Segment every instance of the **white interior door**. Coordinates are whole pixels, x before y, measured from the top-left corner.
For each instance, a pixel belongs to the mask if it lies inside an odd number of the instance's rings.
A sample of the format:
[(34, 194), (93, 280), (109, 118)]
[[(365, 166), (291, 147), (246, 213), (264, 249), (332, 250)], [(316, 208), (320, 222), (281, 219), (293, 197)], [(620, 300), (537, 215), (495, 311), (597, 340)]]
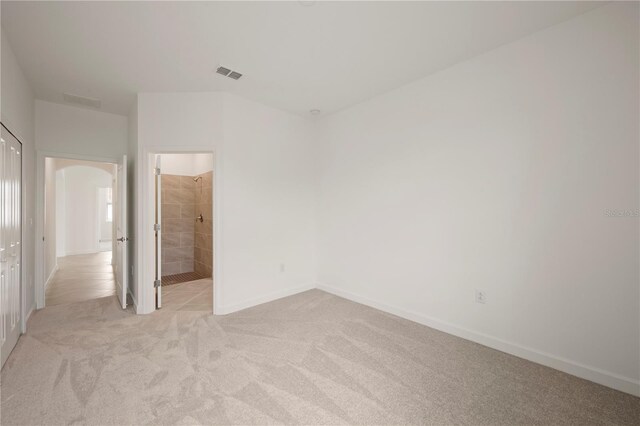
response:
[(128, 249), (127, 210), (127, 159), (125, 154), (117, 166), (115, 200), (113, 208), (116, 232), (115, 274), (116, 278), (117, 295), (124, 310), (127, 305), (128, 273), (127, 275), (128, 263)]
[(161, 248), (161, 238), (162, 234), (161, 215), (162, 196), (161, 179), (161, 156), (157, 154), (154, 174), (155, 190), (155, 218), (154, 222), (155, 242), (155, 278), (154, 283), (156, 298), (156, 309), (160, 309), (162, 306), (162, 295), (161, 278), (162, 274), (161, 261), (162, 257)]
[(20, 301), (21, 283), (21, 257), (22, 183), (21, 170), (22, 164), (21, 145), (17, 139), (2, 126), (0, 145), (0, 276), (0, 351), (1, 365), (3, 365), (17, 342), (20, 334), (21, 305)]

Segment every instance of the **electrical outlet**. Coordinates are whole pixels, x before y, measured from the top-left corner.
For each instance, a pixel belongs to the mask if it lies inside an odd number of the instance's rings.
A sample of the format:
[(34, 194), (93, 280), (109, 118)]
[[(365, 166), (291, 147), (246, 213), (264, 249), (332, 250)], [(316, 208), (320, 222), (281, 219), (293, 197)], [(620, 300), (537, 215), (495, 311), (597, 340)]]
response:
[(486, 293), (482, 290), (476, 289), (475, 292), (475, 299), (476, 303), (485, 304), (487, 303), (487, 298)]

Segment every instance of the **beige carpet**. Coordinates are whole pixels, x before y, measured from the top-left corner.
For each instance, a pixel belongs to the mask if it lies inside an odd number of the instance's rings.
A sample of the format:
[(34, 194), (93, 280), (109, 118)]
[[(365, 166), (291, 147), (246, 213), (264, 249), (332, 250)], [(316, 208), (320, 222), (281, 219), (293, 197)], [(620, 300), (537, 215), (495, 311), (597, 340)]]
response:
[(309, 424), (577, 424), (640, 424), (640, 399), (505, 354), (351, 302), (317, 290), (313, 290), (223, 317), (214, 317), (204, 312), (167, 310), (140, 317), (119, 309), (114, 297), (48, 308), (32, 316), (29, 334), (23, 336), (2, 373), (1, 425), (24, 424)]

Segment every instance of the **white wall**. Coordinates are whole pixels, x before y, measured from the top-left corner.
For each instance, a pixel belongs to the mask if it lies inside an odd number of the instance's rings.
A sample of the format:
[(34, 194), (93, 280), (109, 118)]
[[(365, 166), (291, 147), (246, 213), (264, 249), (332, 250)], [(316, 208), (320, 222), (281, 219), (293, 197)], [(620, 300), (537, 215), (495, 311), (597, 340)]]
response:
[[(112, 202), (112, 220), (108, 222), (108, 191), (113, 189), (114, 185), (113, 176), (112, 179), (112, 184), (108, 187), (99, 188), (97, 213), (99, 232), (99, 237), (102, 242), (113, 242), (114, 224), (113, 215), (115, 206)], [(111, 243), (106, 251), (112, 251)], [(105, 251), (104, 247), (108, 247), (101, 244), (101, 250)], [(112, 191), (112, 200), (115, 201), (113, 195), (116, 195)]]
[(226, 95), (224, 104), (223, 197), (222, 204), (222, 252), (224, 259), (223, 312), (230, 312), (304, 289), (315, 287), (316, 177), (313, 127), (310, 120), (289, 114), (231, 95)]
[[(89, 251), (85, 248), (71, 247), (67, 242), (67, 234), (74, 231), (68, 230), (67, 217), (67, 206), (69, 198), (74, 194), (67, 195), (67, 191), (77, 191), (79, 187), (77, 183), (66, 181), (65, 171), (68, 167), (79, 166), (85, 166), (98, 169), (93, 174), (103, 176), (105, 172), (110, 175), (112, 180), (115, 172), (115, 164), (103, 163), (47, 157), (45, 161), (44, 182), (44, 222), (43, 232), (45, 236), (44, 251), (44, 276), (47, 284), (57, 266), (57, 257), (74, 254), (89, 253), (99, 251), (99, 247)], [(93, 231), (91, 235), (83, 236), (89, 241), (94, 242), (93, 234), (98, 234), (98, 238), (107, 240), (112, 238), (113, 227), (111, 223), (106, 223), (106, 212), (97, 211), (94, 215), (97, 222), (92, 226), (98, 230), (99, 234)], [(77, 208), (76, 204), (68, 206), (73, 209)], [(91, 199), (98, 203), (94, 194)], [(90, 203), (89, 198), (82, 203)], [(88, 246), (88, 243), (83, 243), (84, 247)], [(113, 187), (113, 182), (108, 187)]]
[[(45, 286), (48, 284), (53, 274), (57, 268), (57, 258), (56, 253), (58, 248), (56, 218), (58, 212), (64, 213), (56, 203), (56, 197), (60, 196), (64, 197), (64, 194), (56, 194), (57, 185), (56, 168), (55, 159), (48, 157), (45, 161), (45, 171), (44, 175), (45, 181), (45, 185), (44, 189), (45, 195), (44, 227), (45, 231), (44, 252), (44, 275), (46, 280)], [(64, 245), (63, 241), (60, 242)]]
[(35, 213), (35, 151), (34, 122), (34, 95), (30, 86), (18, 64), (12, 49), (3, 31), (1, 31), (1, 59), (0, 120), (22, 143), (23, 167), (23, 287), (25, 292), (24, 309), (28, 316), (35, 307), (34, 271), (35, 267), (35, 251), (34, 247), (35, 235), (34, 219)]
[(127, 117), (113, 114), (44, 101), (36, 99), (35, 106), (35, 123), (36, 145), (37, 149), (48, 153), (71, 154), (75, 157), (85, 157), (89, 159), (119, 160), (128, 151), (128, 128)]
[[(612, 4), (500, 48), (324, 119), (320, 124), (320, 145), (324, 147), (319, 218), (319, 278), (323, 288), (444, 330), (636, 394), (640, 393), (639, 217), (607, 217), (606, 209), (639, 211), (638, 3)], [(487, 304), (474, 303), (475, 289), (486, 291)]]
[[(314, 286), (314, 213), (313, 208), (315, 176), (309, 165), (312, 161), (312, 126), (308, 120), (230, 95), (219, 93), (147, 93), (138, 96), (138, 154), (140, 169), (138, 173), (138, 191), (146, 196), (139, 199), (139, 223), (152, 224), (153, 193), (146, 182), (150, 182), (152, 165), (149, 161), (149, 152), (198, 152), (215, 151), (215, 195), (216, 221), (214, 235), (215, 252), (221, 257), (214, 267), (216, 313), (227, 313)], [(139, 250), (139, 264), (144, 266), (138, 276), (139, 283), (146, 283), (138, 300), (145, 308), (140, 312), (148, 312), (153, 308), (151, 284), (153, 271), (152, 234), (148, 226), (137, 231), (137, 238), (145, 242)]]
[(198, 153), (193, 154), (163, 154), (161, 160), (162, 174), (168, 174), (186, 176), (194, 176), (211, 171), (213, 168), (213, 154)]
[[(56, 203), (64, 203), (65, 216), (57, 219), (62, 226), (58, 234), (64, 235), (64, 247), (62, 252), (58, 253), (58, 257), (81, 254), (95, 253), (100, 251), (99, 241), (101, 237), (99, 222), (98, 194), (100, 188), (111, 188), (113, 176), (107, 172), (99, 168), (83, 166), (70, 166), (58, 171), (57, 173), (64, 173), (64, 189), (57, 191), (61, 196), (56, 197)], [(59, 206), (58, 210), (62, 210)]]

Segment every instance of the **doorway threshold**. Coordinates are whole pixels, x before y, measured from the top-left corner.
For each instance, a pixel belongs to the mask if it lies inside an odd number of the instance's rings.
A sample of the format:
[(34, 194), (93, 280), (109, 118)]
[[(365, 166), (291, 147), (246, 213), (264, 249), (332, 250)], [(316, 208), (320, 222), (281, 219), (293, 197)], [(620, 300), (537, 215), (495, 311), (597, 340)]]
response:
[(186, 272), (188, 273), (183, 273), (171, 275), (163, 276), (161, 279), (161, 284), (164, 288), (164, 286), (172, 285), (187, 282), (194, 281), (207, 278), (211, 278), (212, 277), (196, 272)]

